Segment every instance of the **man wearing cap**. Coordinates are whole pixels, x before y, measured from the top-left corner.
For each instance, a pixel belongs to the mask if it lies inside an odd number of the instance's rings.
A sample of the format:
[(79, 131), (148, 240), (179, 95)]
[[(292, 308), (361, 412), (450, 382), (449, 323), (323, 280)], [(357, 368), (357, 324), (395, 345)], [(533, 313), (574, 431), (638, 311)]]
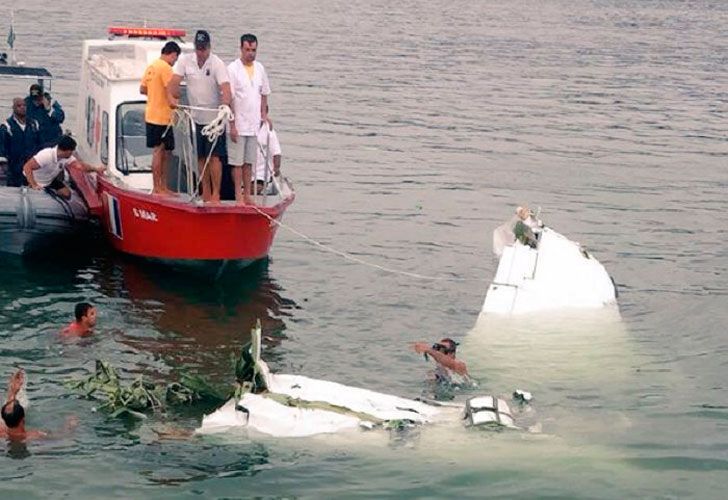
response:
[(257, 134), (262, 122), (267, 122), (268, 96), (271, 92), (267, 74), (262, 64), (256, 60), (258, 42), (254, 34), (243, 34), (241, 38), (241, 56), (227, 66), (233, 98), (233, 106), (234, 119), (230, 122), (227, 148), (229, 164), (233, 167), (233, 181), (237, 203), (252, 204), (251, 192), (252, 176), (252, 168), (256, 164), (257, 152)]
[(153, 185), (152, 194), (165, 195), (173, 194), (167, 187), (166, 169), (170, 153), (174, 148), (174, 138), (173, 131), (170, 126), (172, 118), (172, 108), (167, 89), (173, 74), (172, 68), (182, 51), (176, 42), (170, 41), (163, 46), (160, 58), (151, 63), (146, 69), (140, 85), (140, 93), (147, 96), (145, 112), (147, 147), (153, 149), (152, 162), (152, 171)]
[(41, 145), (45, 147), (53, 145), (63, 133), (61, 126), (65, 119), (65, 114), (60, 104), (57, 100), (52, 100), (51, 96), (48, 92), (44, 92), (42, 86), (36, 83), (31, 85), (29, 91), (29, 96), (25, 98), (26, 110), (28, 119), (37, 121), (39, 126)]
[(214, 143), (202, 134), (202, 129), (217, 117), (217, 109), (221, 103), (230, 107), (231, 99), (230, 84), (225, 63), (216, 55), (211, 53), (211, 42), (209, 32), (200, 29), (195, 36), (195, 52), (181, 55), (173, 69), (173, 75), (168, 86), (169, 98), (173, 106), (177, 105), (180, 92), (180, 82), (185, 79), (187, 86), (187, 98), (190, 106), (211, 109), (210, 111), (192, 109), (191, 113), (195, 123), (199, 174), (201, 179), (203, 201), (220, 202), (220, 188), (222, 176), (222, 168), (221, 157), (225, 155), (226, 148), (224, 135), (220, 136)]
[(4, 123), (0, 124), (0, 156), (4, 156), (8, 162), (7, 186), (20, 186), (24, 184), (23, 169), (24, 163), (39, 150), (41, 142), (38, 122), (32, 119), (28, 119), (26, 113), (26, 104), (23, 98), (13, 98), (13, 113)]

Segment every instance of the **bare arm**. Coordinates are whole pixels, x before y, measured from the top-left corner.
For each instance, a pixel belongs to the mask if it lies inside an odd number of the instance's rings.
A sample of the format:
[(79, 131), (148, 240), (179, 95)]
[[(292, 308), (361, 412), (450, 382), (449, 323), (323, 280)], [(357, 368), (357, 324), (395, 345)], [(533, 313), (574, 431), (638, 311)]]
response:
[(25, 380), (25, 373), (23, 369), (19, 368), (10, 378), (8, 384), (6, 403), (15, 400), (17, 396), (17, 394), (21, 389)]
[(170, 106), (174, 108), (178, 106), (179, 100), (180, 90), (180, 86), (182, 79), (182, 75), (173, 74), (169, 83), (166, 88), (167, 99)]
[(221, 95), (221, 99), (222, 103), (232, 108), (232, 96), (231, 87), (229, 82), (225, 82), (219, 85)]
[(280, 175), (281, 163), (281, 155), (274, 155), (273, 158), (273, 170), (274, 174), (276, 177)]
[(34, 178), (33, 171), (38, 169), (41, 167), (33, 157), (24, 164), (23, 169), (24, 174), (28, 182), (29, 186), (33, 189), (39, 190), (43, 188), (36, 182)]
[(267, 121), (268, 119), (268, 96), (266, 95), (261, 95), (261, 120), (263, 121)]
[(430, 356), (439, 364), (451, 370), (460, 375), (467, 376), (467, 368), (465, 363), (455, 358), (453, 358), (439, 351), (432, 348), (425, 343), (421, 342), (416, 342), (413, 347), (416, 352), (422, 354), (426, 354)]
[(76, 159), (76, 160), (72, 162), (69, 166), (76, 165), (80, 167), (83, 171), (88, 172), (95, 172), (99, 174), (103, 173), (107, 168), (104, 166), (99, 166), (91, 165), (80, 160)]

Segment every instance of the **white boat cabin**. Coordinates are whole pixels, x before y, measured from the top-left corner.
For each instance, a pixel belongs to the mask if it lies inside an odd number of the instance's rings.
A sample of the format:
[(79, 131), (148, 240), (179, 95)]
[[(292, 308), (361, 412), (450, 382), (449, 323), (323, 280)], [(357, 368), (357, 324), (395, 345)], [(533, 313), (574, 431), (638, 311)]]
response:
[[(176, 38), (183, 52), (193, 51), (193, 45), (179, 40), (185, 33), (180, 30), (166, 30), (142, 28), (109, 28), (110, 39), (98, 40), (86, 40), (83, 44), (78, 109), (77, 133), (78, 151), (84, 161), (107, 166), (110, 174), (116, 177), (130, 188), (148, 191), (152, 188), (151, 166), (152, 150), (146, 146), (145, 113), (146, 96), (139, 92), (140, 83), (146, 67), (160, 56), (162, 47), (170, 38)], [(172, 159), (177, 168), (170, 169), (170, 177), (175, 179), (175, 173), (182, 172), (183, 159), (176, 150)], [(183, 186), (179, 191), (186, 192)], [(176, 180), (181, 180), (178, 174)]]

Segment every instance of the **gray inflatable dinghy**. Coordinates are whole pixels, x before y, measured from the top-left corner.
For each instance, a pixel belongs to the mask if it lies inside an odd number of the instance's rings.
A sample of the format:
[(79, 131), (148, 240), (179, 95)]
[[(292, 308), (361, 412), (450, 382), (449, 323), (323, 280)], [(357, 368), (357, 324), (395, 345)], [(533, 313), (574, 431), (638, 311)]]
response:
[(56, 249), (61, 245), (69, 244), (88, 234), (89, 226), (89, 215), (87, 206), (79, 194), (74, 191), (71, 198), (66, 200), (48, 192), (35, 190), (24, 187), (11, 187), (1, 186), (0, 191), (0, 251), (17, 255), (26, 255)]

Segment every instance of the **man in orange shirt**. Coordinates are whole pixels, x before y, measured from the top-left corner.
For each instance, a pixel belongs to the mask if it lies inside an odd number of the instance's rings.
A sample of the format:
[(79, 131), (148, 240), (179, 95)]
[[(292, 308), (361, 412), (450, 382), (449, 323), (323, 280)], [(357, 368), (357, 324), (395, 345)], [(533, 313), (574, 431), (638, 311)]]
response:
[(152, 167), (153, 187), (152, 194), (171, 195), (173, 193), (167, 188), (166, 169), (170, 151), (174, 150), (174, 136), (170, 125), (172, 118), (172, 108), (168, 98), (167, 87), (173, 75), (172, 68), (181, 53), (179, 45), (175, 42), (167, 42), (161, 50), (161, 57), (149, 65), (146, 70), (140, 86), (140, 93), (147, 95), (147, 102), (145, 112), (147, 147), (153, 148)]

